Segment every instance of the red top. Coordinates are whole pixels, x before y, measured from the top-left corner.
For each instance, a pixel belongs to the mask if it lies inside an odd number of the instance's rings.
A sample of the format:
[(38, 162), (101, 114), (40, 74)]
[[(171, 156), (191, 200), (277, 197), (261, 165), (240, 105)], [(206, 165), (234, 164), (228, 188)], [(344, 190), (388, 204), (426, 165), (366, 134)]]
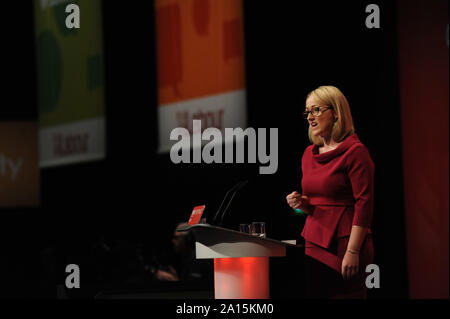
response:
[(314, 206), (312, 213), (307, 217), (302, 235), (306, 240), (327, 249), (336, 233), (337, 238), (350, 235), (352, 226), (356, 225), (370, 228), (373, 213), (374, 165), (367, 148), (362, 144), (356, 134), (352, 134), (345, 139), (336, 149), (320, 154), (318, 152), (318, 146), (313, 144), (307, 147), (302, 158), (302, 170), (303, 174), (302, 185), (303, 195), (307, 195), (310, 199), (310, 204)]

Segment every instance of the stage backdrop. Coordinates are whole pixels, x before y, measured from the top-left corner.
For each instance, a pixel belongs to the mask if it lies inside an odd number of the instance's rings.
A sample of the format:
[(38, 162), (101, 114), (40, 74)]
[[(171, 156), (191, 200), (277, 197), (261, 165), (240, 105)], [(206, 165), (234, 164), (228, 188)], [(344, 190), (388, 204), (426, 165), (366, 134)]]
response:
[(246, 99), (244, 65), (243, 11), (242, 0), (155, 0), (156, 22), (158, 91), (159, 152), (167, 152), (175, 141), (170, 141), (170, 133), (174, 127), (185, 127), (192, 133), (192, 119), (202, 120), (202, 130), (208, 127), (214, 127), (222, 130), (226, 127), (246, 127)]
[(38, 143), (37, 122), (20, 122), (12, 121), (10, 122), (0, 122), (0, 207), (27, 207), (38, 206), (40, 202), (40, 182), (38, 162)]
[[(409, 286), (410, 298), (449, 298), (449, 292), (449, 177), (449, 93), (448, 0), (422, 1), (401, 0), (398, 7), (399, 19), (399, 57), (403, 144), (403, 165)], [(386, 111), (386, 121), (389, 121), (388, 109)]]
[[(105, 112), (103, 66), (101, 0), (78, 0), (74, 1), (34, 0), (37, 65), (37, 73), (40, 137), (40, 166), (44, 167), (90, 160), (102, 159), (105, 155)], [(72, 3), (77, 4), (80, 9), (80, 28), (68, 29), (66, 25), (66, 18), (71, 13), (66, 13), (66, 6)]]

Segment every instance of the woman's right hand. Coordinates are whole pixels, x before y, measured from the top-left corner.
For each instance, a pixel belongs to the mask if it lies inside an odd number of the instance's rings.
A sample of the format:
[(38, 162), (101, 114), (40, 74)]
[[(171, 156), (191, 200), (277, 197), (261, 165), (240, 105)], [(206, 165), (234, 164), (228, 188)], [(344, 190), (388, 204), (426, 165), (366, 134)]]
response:
[(309, 198), (305, 195), (303, 195), (303, 196), (296, 191), (294, 191), (286, 197), (287, 202), (291, 208), (296, 209), (300, 209), (306, 213), (308, 214), (310, 213), (309, 208)]

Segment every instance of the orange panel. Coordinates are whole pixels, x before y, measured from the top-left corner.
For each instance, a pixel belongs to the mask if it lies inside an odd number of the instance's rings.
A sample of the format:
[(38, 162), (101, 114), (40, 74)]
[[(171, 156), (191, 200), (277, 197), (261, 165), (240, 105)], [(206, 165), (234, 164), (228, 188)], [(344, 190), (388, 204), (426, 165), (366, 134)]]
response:
[(38, 206), (40, 201), (40, 177), (38, 163), (38, 126), (36, 122), (5, 122), (0, 124), (0, 207), (25, 206)]
[(244, 53), (242, 0), (155, 0), (156, 10), (157, 58), (158, 64), (158, 97), (160, 105), (242, 89), (245, 87), (244, 68)]

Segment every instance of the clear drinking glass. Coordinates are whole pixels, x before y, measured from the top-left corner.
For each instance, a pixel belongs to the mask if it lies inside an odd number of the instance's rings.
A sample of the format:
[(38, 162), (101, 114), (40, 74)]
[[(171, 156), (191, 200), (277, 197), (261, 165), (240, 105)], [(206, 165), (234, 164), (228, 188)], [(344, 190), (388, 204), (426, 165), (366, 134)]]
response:
[(266, 237), (266, 231), (265, 222), (253, 222), (252, 225), (252, 235), (260, 237)]
[(250, 224), (240, 224), (239, 227), (239, 231), (244, 233), (251, 234), (252, 232), (252, 225)]

